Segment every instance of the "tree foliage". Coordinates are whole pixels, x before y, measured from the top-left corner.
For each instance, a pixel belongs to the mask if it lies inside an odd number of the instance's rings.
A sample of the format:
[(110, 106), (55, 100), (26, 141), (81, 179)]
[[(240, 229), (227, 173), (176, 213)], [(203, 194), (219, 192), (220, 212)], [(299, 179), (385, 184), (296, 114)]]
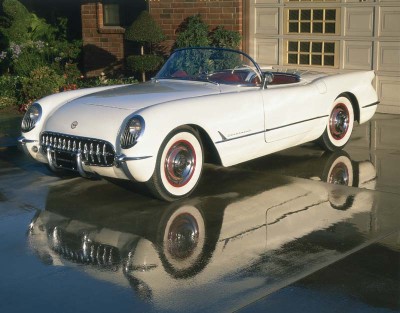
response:
[(226, 30), (223, 26), (217, 26), (217, 28), (212, 31), (209, 35), (210, 40), (212, 46), (224, 48), (238, 49), (241, 41), (241, 37), (239, 33), (235, 31)]
[(209, 27), (202, 19), (200, 14), (188, 17), (179, 27), (177, 31), (178, 33), (175, 43), (174, 48), (194, 47), (209, 46), (236, 49), (239, 47), (241, 40), (240, 32), (225, 29), (224, 26), (217, 26), (213, 31), (209, 32)]
[(165, 36), (161, 28), (154, 20), (148, 11), (143, 11), (139, 16), (132, 24), (132, 25), (127, 28), (125, 34), (125, 39), (138, 42), (143, 45), (144, 44), (155, 44), (165, 40)]
[[(59, 18), (57, 24), (53, 25), (33, 13), (29, 12), (23, 4), (16, 0), (0, 0), (1, 8), (3, 15), (0, 21), (0, 74), (3, 78), (2, 86), (7, 89), (0, 94), (3, 99), (12, 99), (22, 103), (28, 103), (47, 94), (57, 91), (65, 84), (67, 75), (66, 66), (78, 62), (81, 50), (81, 41), (68, 42), (67, 37), (67, 18)], [(77, 79), (82, 75), (75, 73)]]
[[(142, 72), (142, 81), (146, 80), (145, 72), (147, 72), (156, 70), (163, 62), (163, 58), (152, 53), (152, 45), (159, 43), (167, 38), (165, 36), (159, 25), (154, 20), (148, 11), (143, 11), (139, 16), (125, 32), (125, 39), (138, 42), (141, 46), (141, 51), (140, 55), (135, 55), (127, 57), (127, 67), (134, 72)], [(149, 54), (144, 54), (144, 46), (147, 46)]]
[(127, 57), (127, 66), (130, 70), (143, 72), (156, 71), (161, 66), (165, 59), (161, 56), (155, 55), (132, 55)]
[(22, 5), (19, 1), (13, 0), (3, 0), (2, 5), (4, 16), (3, 16), (0, 28), (1, 42), (3, 46), (7, 46), (10, 42), (10, 38), (16, 43), (21, 43), (29, 40), (30, 14), (26, 7)]
[(208, 25), (202, 20), (201, 15), (197, 14), (199, 15), (194, 15), (189, 17), (182, 23), (178, 29), (178, 35), (175, 42), (175, 48), (192, 47), (207, 46), (211, 43), (208, 37), (209, 30), (208, 32)]

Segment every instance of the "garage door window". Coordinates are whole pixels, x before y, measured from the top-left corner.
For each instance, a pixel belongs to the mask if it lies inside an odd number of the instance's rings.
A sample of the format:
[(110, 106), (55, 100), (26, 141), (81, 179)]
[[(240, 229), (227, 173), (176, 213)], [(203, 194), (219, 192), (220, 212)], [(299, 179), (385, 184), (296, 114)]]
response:
[(317, 41), (295, 40), (286, 40), (287, 52), (287, 64), (294, 65), (325, 66), (332, 67), (336, 67), (336, 57), (335, 59), (337, 43), (333, 41)]
[(310, 9), (287, 9), (287, 18), (286, 33), (291, 34), (317, 34), (334, 35), (338, 33), (338, 28), (336, 24), (337, 16), (338, 14), (337, 9)]
[(340, 0), (286, 0), (286, 2), (340, 2)]

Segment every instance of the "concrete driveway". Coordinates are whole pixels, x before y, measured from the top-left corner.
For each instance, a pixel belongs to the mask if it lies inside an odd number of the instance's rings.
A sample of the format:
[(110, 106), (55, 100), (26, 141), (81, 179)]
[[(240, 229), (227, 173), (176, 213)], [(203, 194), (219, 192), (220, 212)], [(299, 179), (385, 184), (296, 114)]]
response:
[(207, 166), (199, 188), (190, 198), (171, 204), (152, 199), (136, 185), (106, 180), (87, 180), (76, 176), (56, 177), (45, 166), (29, 160), (15, 146), (19, 117), (0, 117), (0, 140), (0, 308), (1, 312), (298, 312), (400, 312), (400, 143), (400, 117), (378, 114), (371, 122), (356, 128), (351, 141), (343, 152), (328, 155), (312, 144), (299, 147), (229, 168)]

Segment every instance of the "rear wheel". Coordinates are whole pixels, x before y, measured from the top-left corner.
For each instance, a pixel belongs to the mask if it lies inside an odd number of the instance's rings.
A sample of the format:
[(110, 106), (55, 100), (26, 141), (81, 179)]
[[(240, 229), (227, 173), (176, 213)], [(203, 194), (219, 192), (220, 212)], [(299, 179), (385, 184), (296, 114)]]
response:
[(152, 193), (158, 198), (168, 201), (173, 201), (188, 196), (194, 190), (198, 183), (201, 175), (203, 164), (203, 149), (198, 133), (192, 128), (187, 126), (183, 126), (171, 132), (165, 139), (162, 144), (158, 153), (155, 171), (147, 184)]
[(326, 150), (331, 151), (335, 151), (341, 149), (346, 145), (350, 138), (353, 129), (354, 123), (354, 112), (353, 107), (349, 99), (344, 96), (340, 96), (333, 103), (329, 119), (325, 130), (323, 134), (319, 140), (320, 145)]

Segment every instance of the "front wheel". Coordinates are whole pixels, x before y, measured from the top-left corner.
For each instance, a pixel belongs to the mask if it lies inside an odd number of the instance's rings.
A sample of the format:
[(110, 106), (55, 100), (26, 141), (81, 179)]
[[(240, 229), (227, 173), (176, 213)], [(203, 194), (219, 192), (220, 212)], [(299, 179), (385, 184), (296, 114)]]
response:
[(334, 101), (326, 128), (323, 134), (319, 140), (320, 145), (326, 150), (331, 151), (336, 151), (342, 149), (346, 145), (350, 138), (353, 129), (354, 123), (354, 112), (353, 107), (350, 101), (346, 96), (340, 96)]
[(173, 201), (188, 196), (195, 188), (200, 180), (203, 164), (203, 150), (200, 138), (196, 131), (190, 127), (185, 126), (174, 130), (166, 137), (162, 144), (158, 153), (155, 170), (151, 178), (147, 183), (150, 190), (157, 198), (168, 201)]

